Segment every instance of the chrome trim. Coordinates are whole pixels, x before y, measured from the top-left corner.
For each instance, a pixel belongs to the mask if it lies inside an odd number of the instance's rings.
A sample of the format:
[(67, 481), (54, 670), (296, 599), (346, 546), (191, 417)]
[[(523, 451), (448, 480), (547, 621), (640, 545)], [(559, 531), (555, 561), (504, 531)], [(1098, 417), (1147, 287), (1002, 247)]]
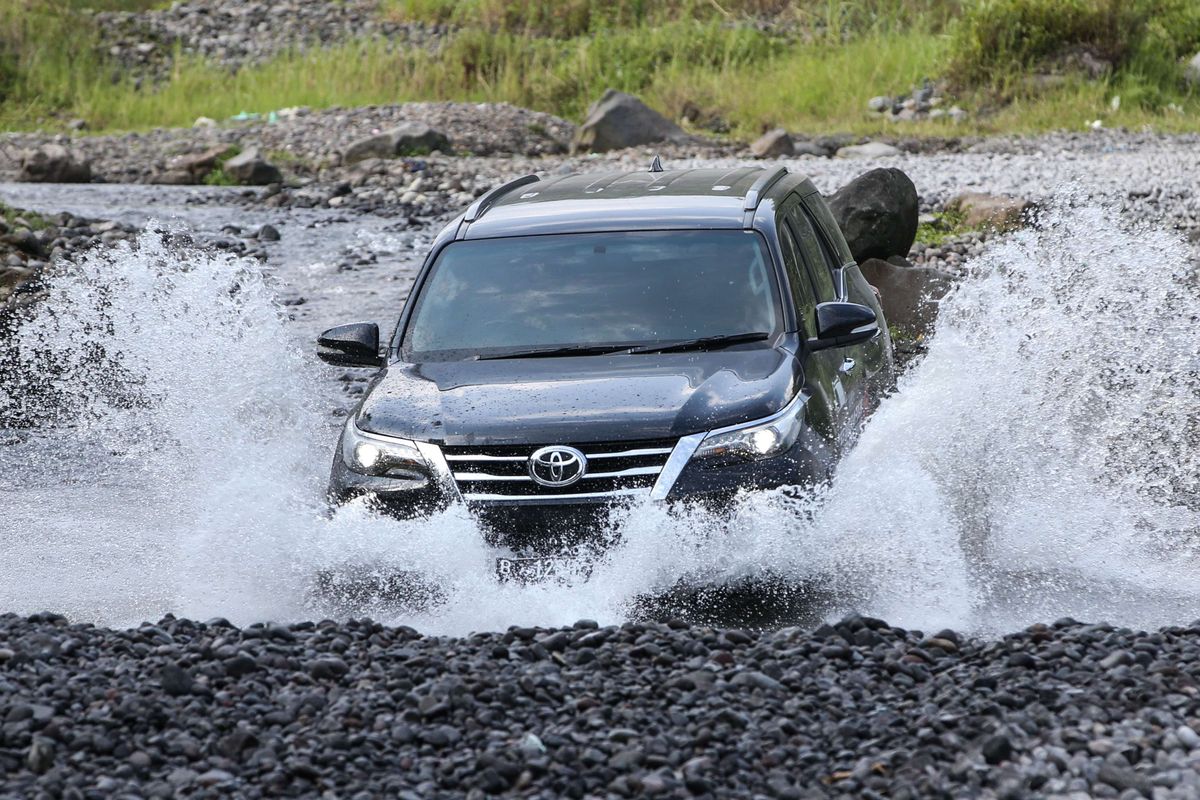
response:
[(414, 440), (366, 431), (358, 427), (352, 416), (347, 420), (347, 427), (353, 429), (354, 434), (362, 438), (373, 439), (383, 442), (394, 443), (411, 447), (415, 447), (419, 450), (419, 443)]
[(528, 456), (494, 456), (481, 454), (477, 455), (471, 455), (455, 454), (444, 456), (449, 461), (490, 461), (513, 462), (523, 462), (528, 460)]
[(713, 437), (727, 433), (769, 424), (795, 413), (797, 407), (804, 405), (811, 396), (802, 390), (779, 411), (769, 416), (751, 421), (709, 431), (703, 438)]
[(675, 483), (690, 460), (695, 451), (708, 434), (702, 432), (682, 437), (675, 445), (656, 482), (650, 493), (650, 499), (656, 501), (666, 500)]
[(635, 467), (622, 470), (607, 472), (587, 473), (582, 478), (583, 480), (605, 478), (612, 478), (633, 476), (656, 475), (662, 472), (662, 466), (647, 466), (645, 467)]
[(649, 490), (645, 488), (638, 488), (599, 492), (560, 494), (521, 495), (471, 494), (462, 494), (462, 499), (469, 502), (503, 501), (516, 503), (539, 504), (545, 504), (568, 500), (589, 499), (642, 495), (646, 494)]
[[(628, 468), (623, 470), (608, 472), (585, 473), (579, 480), (613, 478), (659, 474), (663, 468), (658, 466)], [(532, 480), (527, 476), (508, 476), (479, 473), (456, 472), (452, 474), (456, 480), (473, 481), (522, 481), (529, 482)]]
[(506, 476), (500, 475), (493, 475), (485, 473), (462, 473), (456, 472), (452, 474), (456, 480), (473, 481), (503, 481), (532, 482), (532, 479), (527, 475)]
[[(672, 448), (646, 448), (614, 452), (590, 453), (584, 452), (585, 456), (589, 459), (648, 456), (653, 455), (666, 455), (672, 452)], [(445, 456), (448, 461), (487, 461), (510, 462), (523, 462), (528, 460), (528, 456), (497, 456), (482, 454), (475, 455), (467, 454), (454, 454)]]
[(419, 451), (433, 469), (444, 490), (451, 493), (452, 497), (461, 500), (461, 495), (452, 473), (440, 447), (431, 443), (421, 442), (413, 442)]
[(647, 448), (643, 449), (637, 449), (618, 452), (609, 452), (592, 454), (585, 453), (589, 459), (631, 457), (655, 455), (666, 455), (672, 452), (672, 448)]

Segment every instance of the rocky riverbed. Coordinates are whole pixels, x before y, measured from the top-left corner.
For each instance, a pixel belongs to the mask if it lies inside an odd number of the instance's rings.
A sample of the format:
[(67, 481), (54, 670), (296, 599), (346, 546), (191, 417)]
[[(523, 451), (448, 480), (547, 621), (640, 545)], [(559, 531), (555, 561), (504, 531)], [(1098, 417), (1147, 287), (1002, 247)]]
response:
[[(120, 623), (179, 610), (178, 587), (188, 586), (192, 604), (224, 613), (288, 571), (284, 551), (361, 549), (382, 520), (308, 530), (316, 513), (262, 505), (311, 490), (320, 480), (256, 484), (277, 455), (265, 450), (233, 487), (151, 470), (127, 486), (127, 462), (106, 463), (108, 443), (65, 475), (23, 436), (3, 441), (0, 528), (8, 536), (0, 592), (24, 613), (46, 606), (72, 615), (0, 616), (0, 797), (216, 796), (581, 797), (1200, 797), (1200, 705), (1197, 694), (1200, 624), (1186, 625), (1200, 582), (1186, 559), (1145, 575), (1189, 523), (1186, 510), (1148, 506), (1115, 547), (1094, 530), (1064, 544), (1079, 519), (1126, 525), (1109, 510), (1071, 505), (1115, 488), (1060, 462), (1050, 506), (1019, 509), (1033, 520), (1000, 564), (1028, 568), (970, 593), (960, 586), (987, 570), (972, 562), (959, 584), (940, 573), (963, 542), (930, 540), (931, 552), (906, 550), (963, 505), (997, 529), (1014, 520), (1001, 495), (1052, 492), (1041, 472), (1032, 484), (1007, 483), (1053, 436), (1069, 430), (1057, 410), (1099, 402), (1091, 395), (1036, 394), (1046, 387), (1020, 379), (1047, 365), (1026, 348), (1019, 362), (983, 359), (979, 372), (955, 383), (953, 346), (985, 346), (963, 337), (909, 384), (888, 413), (886, 443), (868, 441), (854, 469), (888, 507), (870, 523), (871, 538), (839, 564), (864, 567), (863, 581), (893, 579), (909, 616), (942, 617), (951, 598), (967, 606), (981, 631), (905, 630), (862, 616), (810, 630), (731, 631), (680, 622), (503, 629), (512, 619), (568, 621), (567, 608), (614, 608), (595, 586), (508, 595), (458, 574), (456, 632), (472, 621), (493, 631), (447, 637), (363, 620), (304, 622), (303, 603), (238, 607), (250, 619), (292, 620), (238, 627), (168, 618), (127, 631)], [(6, 215), (7, 276), (53, 268), (54, 258), (78, 262), (92, 246), (113, 254), (151, 218), (186, 229), (207, 246), (253, 256), (302, 337), (348, 319), (393, 319), (429, 237), (448, 214), (499, 180), (527, 172), (641, 168), (659, 147), (570, 156), (560, 148), (527, 154), (515, 132), (527, 117), (513, 111), (512, 142), (493, 155), (429, 154), (304, 169), (288, 167), (279, 187), (3, 184), (0, 199), (19, 210)], [(1169, 308), (1194, 274), (1200, 202), (1191, 177), (1200, 167), (1196, 138), (1101, 132), (963, 144), (952, 151), (783, 159), (830, 193), (872, 167), (899, 167), (916, 183), (922, 215), (940, 215), (964, 191), (1013, 196), (1058, 212), (1050, 227), (992, 258), (986, 247), (1005, 234), (981, 229), (913, 248), (909, 260), (961, 277), (986, 268), (1027, 292), (1030, 279), (1088, 266), (1112, 274), (1131, 265), (1155, 308)], [(294, 356), (290, 343), (268, 352), (251, 334), (266, 305), (241, 320), (254, 346), (196, 338), (191, 370), (152, 381), (154, 392), (200, 395), (205, 420), (153, 417), (215, 465), (230, 462), (208, 430), (218, 425), (244, 458), (256, 452), (204, 392), (225, 380), (248, 398), (276, 397)], [(1086, 312), (1062, 321), (1081, 349), (1053, 363), (1068, 379), (1054, 391), (1084, 391), (1116, 370), (1135, 383), (1145, 366), (1117, 359), (1103, 335), (1129, 323), (1105, 304), (1131, 287), (1107, 282), (1078, 298)], [(328, 445), (304, 413), (316, 404), (327, 422), (361, 391), (363, 376), (346, 373), (334, 398), (303, 398), (272, 423), (317, 440), (281, 455), (326, 458)], [(170, 326), (174, 310), (202, 326), (208, 294), (137, 296), (170, 345), (193, 334)], [(157, 145), (131, 156), (112, 139), (80, 140), (100, 177), (137, 181)], [(662, 146), (667, 168), (758, 163), (748, 152), (721, 146)], [(1047, 429), (1026, 430), (1007, 406), (949, 414), (954, 402), (978, 403), (1014, 393), (1031, 395)], [(1055, 620), (1057, 609), (1082, 607), (1091, 621), (1114, 613), (1178, 626), (1149, 632)], [(1053, 293), (999, 309), (996, 333), (1036, 324)], [(402, 117), (401, 112), (373, 111), (354, 135), (306, 145), (315, 159)], [(265, 154), (290, 135), (264, 122), (252, 129)], [(387, 548), (412, 535), (435, 550), (438, 539), (419, 530), (385, 528)], [(452, 519), (439, 521), (457, 557), (473, 548)], [(1063, 346), (1064, 327), (1035, 327), (1042, 350)], [(1166, 255), (1161, 278), (1138, 262), (1142, 246)], [(780, 557), (813, 543), (750, 539)], [(1170, 365), (1169, 355), (1147, 340), (1136, 360)], [(152, 285), (153, 271), (140, 264), (124, 286)], [(224, 587), (244, 562), (253, 566), (248, 586)], [(918, 463), (951, 481), (930, 493)], [(872, 472), (869, 465), (901, 455), (899, 472)], [(195, 450), (170, 451), (173, 468), (197, 461)], [(973, 386), (990, 380), (1013, 390), (975, 396)], [(1141, 550), (1132, 544), (1148, 523), (1158, 538)], [(202, 489), (193, 504), (178, 490), (183, 479)], [(660, 556), (654, 548), (626, 560), (643, 566)], [(201, 251), (183, 250), (195, 267), (211, 268)], [(190, 143), (191, 131), (147, 135)], [(1107, 209), (1107, 214), (1063, 215), (1072, 207)], [(784, 527), (803, 529), (804, 517), (784, 517)], [(239, 375), (247, 363), (272, 378)], [(1003, 271), (996, 258), (1028, 259)], [(138, 351), (154, 367), (159, 347)], [(119, 273), (120, 261), (87, 262)], [(1000, 306), (1008, 291), (980, 296)], [(887, 540), (891, 517), (904, 536)], [(1191, 249), (1162, 244), (1184, 237)]]
[(432, 637), (366, 620), (235, 627), (219, 619), (203, 623), (171, 618), (120, 631), (75, 624), (49, 613), (30, 617), (0, 616), (0, 793), (7, 797), (327, 797), (473, 798), (502, 795), (536, 798), (597, 797), (817, 798), (835, 796), (917, 798), (1195, 798), (1200, 791), (1200, 623), (1148, 633), (1063, 619), (988, 641), (943, 631), (902, 630), (875, 618), (850, 617), (810, 632), (790, 628), (766, 633), (696, 627), (677, 622), (601, 626), (586, 620), (564, 629), (520, 628), (459, 638)]

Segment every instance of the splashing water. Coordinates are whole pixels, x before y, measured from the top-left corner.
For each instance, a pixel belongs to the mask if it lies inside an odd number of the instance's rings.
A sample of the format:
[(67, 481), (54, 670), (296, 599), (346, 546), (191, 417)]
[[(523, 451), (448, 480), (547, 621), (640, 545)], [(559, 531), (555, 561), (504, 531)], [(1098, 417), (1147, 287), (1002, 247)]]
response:
[[(201, 618), (222, 615), (240, 622), (364, 612), (439, 633), (521, 624), (566, 624), (584, 616), (616, 622), (630, 613), (632, 599), (671, 587), (682, 577), (716, 583), (768, 573), (820, 584), (834, 599), (830, 614), (854, 609), (912, 627), (954, 626), (989, 633), (1065, 615), (1145, 626), (1190, 621), (1200, 594), (1200, 333), (1200, 299), (1192, 254), (1178, 238), (1162, 230), (1129, 227), (1114, 210), (1064, 202), (1046, 211), (1036, 227), (1007, 237), (988, 249), (944, 305), (927, 354), (874, 416), (831, 487), (815, 498), (776, 492), (745, 494), (727, 517), (644, 505), (613, 511), (619, 541), (595, 563), (589, 577), (534, 587), (496, 582), (491, 550), (464, 508), (412, 523), (382, 518), (358, 504), (327, 514), (322, 493), (338, 421), (325, 414), (324, 379), (254, 263), (182, 246), (151, 225), (135, 244), (93, 254), (54, 278), (42, 311), (17, 332), (18, 358), (29, 384), (0, 386), (0, 412), (8, 420), (40, 414), (41, 426), (0, 433), (0, 609), (26, 612), (48, 608), (102, 623), (128, 624), (170, 612)], [(433, 574), (446, 593), (446, 604), (421, 614), (327, 607), (308, 590), (317, 571), (348, 566)]]

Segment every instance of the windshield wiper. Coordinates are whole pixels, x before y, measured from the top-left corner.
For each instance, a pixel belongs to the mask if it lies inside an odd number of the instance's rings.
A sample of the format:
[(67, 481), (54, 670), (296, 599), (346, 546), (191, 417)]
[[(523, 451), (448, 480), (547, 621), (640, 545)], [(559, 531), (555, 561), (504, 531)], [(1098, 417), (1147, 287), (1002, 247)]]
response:
[(576, 345), (554, 348), (532, 349), (495, 354), (477, 356), (475, 360), (490, 360), (570, 356), (596, 355), (630, 351), (630, 345), (624, 344), (601, 344), (599, 345)]
[(709, 336), (688, 340), (636, 347), (629, 350), (630, 353), (660, 353), (684, 351), (717, 349), (736, 344), (765, 340), (769, 338), (771, 334), (767, 332), (748, 332), (735, 334)]

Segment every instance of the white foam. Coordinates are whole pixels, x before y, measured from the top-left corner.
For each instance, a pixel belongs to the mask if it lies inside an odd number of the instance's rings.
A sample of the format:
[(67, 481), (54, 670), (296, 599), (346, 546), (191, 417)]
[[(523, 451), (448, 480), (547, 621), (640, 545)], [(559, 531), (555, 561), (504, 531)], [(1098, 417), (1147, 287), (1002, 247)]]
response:
[[(354, 505), (327, 516), (321, 498), (337, 422), (323, 411), (324, 374), (289, 324), (255, 263), (168, 246), (154, 231), (55, 277), (43, 314), (23, 326), (19, 338), (24, 358), (47, 357), (64, 371), (55, 383), (71, 413), (0, 451), (0, 609), (27, 612), (48, 608), (107, 624), (130, 624), (169, 612), (243, 622), (363, 613), (433, 632), (462, 632), (524, 624), (566, 624), (582, 617), (619, 622), (636, 596), (669, 588), (682, 577), (715, 582), (768, 573), (821, 582), (837, 599), (834, 614), (855, 609), (911, 627), (998, 631), (1067, 614), (1143, 626), (1191, 621), (1200, 592), (1200, 457), (1196, 446), (1200, 415), (1200, 308), (1191, 253), (1165, 230), (1127, 229), (1112, 209), (1064, 204), (1047, 211), (1039, 225), (989, 248), (945, 305), (927, 354), (876, 414), (828, 492), (802, 501), (780, 491), (743, 496), (728, 518), (642, 505), (616, 514), (612, 534), (618, 541), (595, 564), (590, 577), (530, 588), (495, 581), (491, 552), (470, 516), (458, 507), (424, 521), (396, 522)], [(409, 615), (375, 604), (351, 609), (315, 599), (308, 590), (318, 569), (419, 570), (438, 576), (448, 601), (436, 611)], [(13, 408), (21, 394), (10, 387), (0, 409)]]

